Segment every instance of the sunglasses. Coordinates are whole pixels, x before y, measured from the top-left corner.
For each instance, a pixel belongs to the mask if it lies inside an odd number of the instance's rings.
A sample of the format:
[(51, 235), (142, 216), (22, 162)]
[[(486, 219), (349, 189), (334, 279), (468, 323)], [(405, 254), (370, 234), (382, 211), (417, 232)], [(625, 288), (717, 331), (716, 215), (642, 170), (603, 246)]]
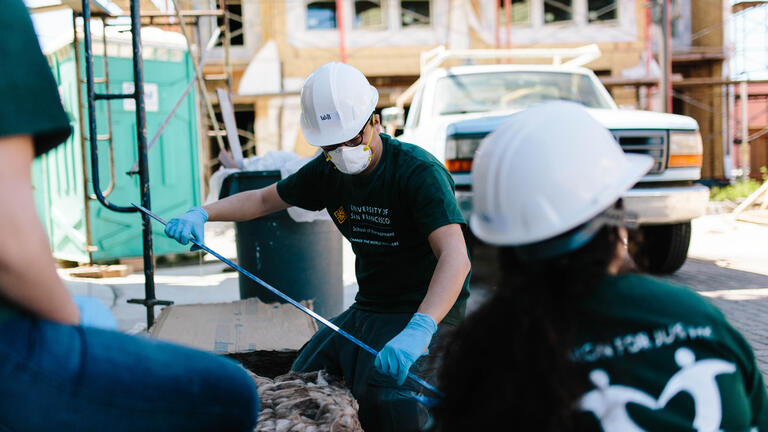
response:
[[(337, 144), (326, 146), (321, 147), (325, 152), (329, 152), (334, 150), (342, 146), (349, 147), (355, 147), (362, 144), (365, 130), (369, 123), (369, 122), (366, 122), (360, 132), (351, 139), (345, 142)], [(370, 118), (370, 125), (374, 125), (374, 116), (372, 115)]]

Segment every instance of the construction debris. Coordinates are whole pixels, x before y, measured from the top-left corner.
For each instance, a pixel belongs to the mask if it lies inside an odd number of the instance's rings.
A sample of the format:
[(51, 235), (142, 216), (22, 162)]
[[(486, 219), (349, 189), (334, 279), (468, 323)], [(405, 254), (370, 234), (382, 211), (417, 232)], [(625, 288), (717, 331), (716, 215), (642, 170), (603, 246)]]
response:
[(341, 380), (321, 371), (307, 373), (290, 373), (271, 379), (251, 374), (257, 386), (261, 404), (261, 410), (255, 432), (363, 432), (358, 419), (358, 404)]
[(119, 264), (117, 265), (95, 265), (76, 267), (77, 268), (63, 270), (64, 273), (71, 277), (88, 278), (110, 278), (127, 276), (133, 272), (133, 268), (127, 265)]
[(745, 199), (737, 208), (732, 211), (737, 220), (753, 223), (768, 225), (768, 181), (765, 181), (762, 185)]

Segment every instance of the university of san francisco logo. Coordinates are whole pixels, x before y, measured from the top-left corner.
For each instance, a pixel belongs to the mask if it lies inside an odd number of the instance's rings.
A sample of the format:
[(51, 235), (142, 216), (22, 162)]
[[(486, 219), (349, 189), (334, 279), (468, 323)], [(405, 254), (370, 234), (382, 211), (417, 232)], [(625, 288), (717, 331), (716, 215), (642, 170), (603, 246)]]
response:
[(337, 220), (339, 224), (342, 224), (347, 218), (347, 216), (343, 206), (340, 206), (333, 214), (334, 216)]

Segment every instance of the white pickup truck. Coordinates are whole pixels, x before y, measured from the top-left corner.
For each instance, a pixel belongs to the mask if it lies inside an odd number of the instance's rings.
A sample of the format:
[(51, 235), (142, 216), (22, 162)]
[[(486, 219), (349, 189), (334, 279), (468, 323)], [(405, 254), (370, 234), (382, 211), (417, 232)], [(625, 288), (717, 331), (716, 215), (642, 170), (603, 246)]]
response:
[(686, 260), (691, 234), (691, 220), (704, 214), (709, 197), (708, 188), (693, 182), (701, 178), (702, 144), (697, 122), (691, 117), (656, 112), (619, 109), (608, 92), (591, 70), (575, 65), (595, 57), (574, 55), (575, 61), (563, 64), (542, 65), (498, 64), (422, 68), (422, 75), (411, 90), (412, 100), (407, 119), (404, 123), (402, 106), (387, 108), (382, 111), (384, 126), (405, 131), (397, 138), (425, 148), (446, 165), (455, 180), (457, 200), (466, 219), (472, 213), (472, 191), (471, 172), (473, 157), (481, 140), (511, 114), (535, 103), (550, 100), (567, 100), (582, 103), (595, 118), (610, 130), (625, 152), (642, 153), (652, 156), (655, 162), (650, 172), (624, 196), (624, 206), (638, 215), (641, 235), (634, 237), (629, 248), (637, 264), (645, 271), (659, 274), (672, 273), (681, 267)]

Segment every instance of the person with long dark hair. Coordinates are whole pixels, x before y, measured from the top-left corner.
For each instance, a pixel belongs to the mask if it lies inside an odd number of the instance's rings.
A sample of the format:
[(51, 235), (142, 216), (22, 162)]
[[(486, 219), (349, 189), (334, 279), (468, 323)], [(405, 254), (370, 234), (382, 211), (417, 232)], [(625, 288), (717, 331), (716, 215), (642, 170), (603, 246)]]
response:
[(621, 273), (632, 215), (622, 209), (621, 198), (651, 167), (651, 157), (623, 153), (608, 131), (593, 119), (585, 108), (573, 103), (555, 102), (535, 106), (515, 115), (486, 138), (479, 148), (473, 167), (474, 211), (469, 225), (479, 240), (499, 246), (500, 282), (493, 297), (458, 327), (448, 343), (438, 380), (445, 397), (435, 411), (437, 428), (444, 432), (478, 430), (567, 431), (735, 431), (768, 430), (768, 396), (751, 347), (714, 306), (689, 289), (643, 275)]

